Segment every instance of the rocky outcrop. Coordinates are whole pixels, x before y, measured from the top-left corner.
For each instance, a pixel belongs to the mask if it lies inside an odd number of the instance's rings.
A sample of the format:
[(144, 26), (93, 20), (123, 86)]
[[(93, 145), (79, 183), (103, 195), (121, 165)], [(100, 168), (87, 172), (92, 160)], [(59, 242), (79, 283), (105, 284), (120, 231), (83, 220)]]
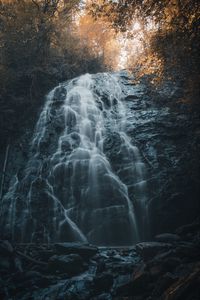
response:
[[(173, 83), (168, 82), (167, 87), (163, 86), (159, 88), (149, 86), (148, 81), (144, 79), (139, 84), (129, 85), (125, 87), (125, 100), (129, 109), (127, 131), (132, 140), (138, 147), (142, 155), (147, 167), (147, 173), (146, 178), (148, 185), (148, 204), (150, 220), (151, 234), (152, 235), (175, 230), (179, 226), (194, 221), (199, 215), (200, 209), (200, 205), (199, 201), (200, 197), (200, 159), (199, 152), (200, 146), (199, 131), (200, 121), (199, 112), (192, 109), (189, 103), (182, 101), (184, 95), (181, 94), (181, 88)], [(129, 194), (134, 193), (134, 188), (129, 184)], [(129, 78), (125, 78), (124, 82), (130, 82)], [(138, 97), (136, 100), (135, 95)]]
[[(166, 236), (158, 236), (164, 232), (172, 232), (179, 226), (193, 221), (199, 214), (200, 185), (199, 162), (200, 145), (199, 132), (200, 119), (198, 113), (190, 110), (190, 106), (186, 102), (181, 102), (178, 87), (170, 86), (170, 82), (162, 91), (157, 91), (148, 85), (145, 79), (138, 84), (126, 72), (117, 73), (118, 83), (114, 96), (110, 96), (111, 81), (107, 80), (112, 74), (100, 74), (94, 75), (94, 84), (93, 89), (98, 111), (103, 111), (106, 122), (106, 132), (101, 145), (112, 172), (104, 176), (103, 167), (98, 178), (101, 192), (97, 193), (85, 186), (88, 177), (87, 150), (79, 153), (82, 157), (76, 167), (71, 163), (66, 164), (66, 157), (74, 154), (73, 160), (77, 159), (75, 150), (80, 146), (80, 135), (75, 132), (71, 132), (76, 120), (74, 112), (70, 112), (67, 120), (70, 133), (70, 137), (58, 140), (66, 125), (62, 107), (67, 91), (62, 84), (51, 93), (52, 98), (48, 110), (44, 110), (41, 121), (45, 120), (45, 124), (38, 122), (38, 126), (44, 125), (45, 131), (29, 148), (30, 132), (21, 139), (19, 144), (10, 148), (5, 180), (7, 184), (10, 179), (10, 188), (4, 196), (1, 207), (1, 235), (5, 238), (28, 241), (37, 241), (48, 242), (57, 234), (55, 241), (84, 241), (84, 237), (78, 229), (84, 227), (84, 233), (93, 243), (100, 244), (131, 244), (138, 241), (136, 230), (132, 230), (134, 226), (130, 227), (129, 212), (132, 203), (139, 234), (141, 241), (158, 234), (156, 241), (163, 242), (170, 242), (178, 237)], [(134, 155), (127, 149), (127, 142), (119, 131), (113, 129), (113, 123), (108, 121), (112, 119), (119, 123), (121, 102), (126, 112), (123, 130), (129, 138), (128, 143), (134, 147)], [(139, 163), (142, 171), (142, 178), (138, 176), (138, 169), (133, 166), (132, 161)], [(71, 184), (72, 174), (76, 168), (76, 176)], [(115, 228), (118, 235), (113, 235), (111, 228)], [(120, 103), (118, 100), (119, 86), (121, 90)], [(69, 188), (70, 184), (74, 190), (73, 196)], [(76, 85), (78, 79), (74, 79), (72, 85)], [(26, 227), (26, 233), (21, 231), (22, 227)], [(134, 159), (139, 153), (139, 161)], [(123, 190), (123, 185), (127, 186), (127, 191)], [(65, 215), (67, 209), (69, 220)], [(59, 146), (59, 153), (55, 154)], [(126, 197), (130, 199), (129, 204)]]

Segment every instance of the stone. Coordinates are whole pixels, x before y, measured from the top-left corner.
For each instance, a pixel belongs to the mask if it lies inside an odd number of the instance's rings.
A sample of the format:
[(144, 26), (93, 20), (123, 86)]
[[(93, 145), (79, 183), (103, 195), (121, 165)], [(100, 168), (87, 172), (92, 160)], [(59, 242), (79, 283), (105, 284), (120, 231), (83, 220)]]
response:
[(81, 257), (77, 254), (71, 254), (67, 255), (55, 255), (50, 258), (48, 262), (48, 271), (51, 273), (65, 273), (72, 276), (80, 273), (84, 271), (85, 267), (84, 263)]
[(119, 288), (119, 287), (129, 283), (132, 279), (132, 274), (128, 274), (124, 275), (121, 275), (117, 276), (117, 277), (114, 282), (114, 286), (115, 288)]
[(76, 243), (69, 243), (65, 242), (67, 243), (57, 243), (54, 245), (56, 253), (65, 255), (66, 254), (77, 254), (81, 256), (82, 258), (87, 260), (94, 256), (98, 252), (98, 248), (94, 246), (88, 244)]
[(101, 294), (95, 297), (91, 298), (91, 300), (112, 300), (113, 299), (111, 294), (109, 293), (104, 293), (102, 294)]
[(136, 295), (144, 293), (148, 288), (148, 284), (151, 282), (152, 278), (151, 274), (146, 270), (146, 265), (142, 263), (138, 267), (134, 272), (133, 274), (133, 278), (127, 283), (123, 284), (120, 286), (116, 288), (116, 295), (125, 296), (123, 297), (134, 295), (132, 294)]
[(41, 288), (46, 287), (52, 284), (55, 280), (55, 278), (51, 276), (45, 276), (39, 272), (35, 271), (29, 271), (23, 274), (22, 273), (20, 280), (16, 281), (19, 283), (17, 285), (22, 287), (25, 288), (29, 288), (33, 286), (36, 286)]
[(55, 252), (52, 250), (38, 250), (38, 253), (41, 259), (46, 262), (47, 261), (53, 256)]
[(181, 259), (177, 257), (169, 257), (165, 259), (162, 263), (162, 268), (164, 271), (171, 272), (175, 270), (181, 263)]
[(10, 261), (8, 257), (0, 257), (0, 272), (5, 272), (3, 271), (9, 272), (11, 266)]
[(182, 262), (180, 258), (176, 256), (176, 254), (175, 250), (170, 250), (166, 252), (164, 252), (155, 256), (149, 261), (147, 263), (147, 267), (151, 274), (155, 276), (156, 275), (160, 276), (160, 274), (162, 274), (166, 272), (171, 272), (175, 270)]
[(63, 103), (66, 97), (66, 89), (62, 86), (57, 88), (56, 89), (54, 93), (53, 99), (54, 103)]
[(113, 276), (111, 274), (107, 273), (103, 273), (99, 275), (98, 275), (94, 278), (93, 285), (94, 283), (93, 289), (94, 287), (95, 292), (104, 291), (109, 291), (111, 287), (113, 284)]
[(133, 271), (135, 264), (135, 262), (128, 262), (124, 261), (118, 262), (112, 261), (108, 263), (107, 264), (107, 265), (113, 273), (119, 274), (117, 275), (122, 274), (120, 275), (131, 273)]
[(172, 246), (172, 245), (168, 243), (154, 242), (144, 242), (136, 244), (136, 252), (144, 258), (142, 259), (149, 259), (156, 255), (157, 254), (162, 251), (165, 251), (171, 248)]
[(153, 297), (158, 297), (162, 295), (166, 289), (170, 287), (169, 286), (173, 284), (177, 279), (177, 277), (176, 277), (170, 273), (165, 273), (158, 281), (152, 293)]
[(8, 256), (13, 255), (14, 251), (13, 246), (6, 240), (1, 240), (0, 243), (0, 255), (3, 255)]
[(136, 95), (129, 95), (125, 97), (126, 102), (127, 101), (131, 101), (137, 99), (138, 99), (140, 98)]
[(176, 255), (180, 258), (185, 258), (195, 260), (200, 258), (200, 247), (199, 245), (195, 245), (191, 243), (184, 243), (186, 244), (179, 245), (176, 249), (175, 251)]
[(14, 268), (15, 264), (14, 257), (14, 250), (12, 245), (6, 240), (1, 240), (0, 243), (0, 272), (10, 272), (11, 268)]
[(199, 232), (200, 230), (200, 222), (196, 221), (196, 222), (182, 226), (181, 225), (178, 229), (177, 227), (176, 233), (182, 236), (184, 236), (192, 232)]
[(141, 264), (135, 271), (133, 275), (133, 284), (136, 289), (139, 289), (143, 287), (143, 285), (145, 285), (150, 278), (150, 274), (148, 272), (145, 264)]
[(200, 266), (198, 262), (190, 274), (180, 277), (179, 280), (175, 281), (175, 283), (171, 285), (170, 286), (165, 292), (163, 296), (163, 300), (196, 300), (200, 299)]
[(181, 240), (180, 236), (176, 234), (167, 233), (163, 233), (163, 234), (156, 235), (155, 237), (155, 241), (161, 242), (165, 242), (170, 243), (177, 242)]

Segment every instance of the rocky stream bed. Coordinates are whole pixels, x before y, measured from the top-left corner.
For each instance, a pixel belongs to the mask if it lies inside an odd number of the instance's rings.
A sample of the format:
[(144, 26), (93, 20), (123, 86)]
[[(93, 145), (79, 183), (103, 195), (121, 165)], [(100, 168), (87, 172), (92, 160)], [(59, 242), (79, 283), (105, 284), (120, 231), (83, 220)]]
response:
[(167, 233), (156, 236), (153, 242), (141, 242), (130, 248), (122, 247), (96, 247), (88, 244), (72, 243), (40, 244), (12, 244), (7, 241), (0, 241), (0, 295), (2, 300), (86, 300), (109, 300), (113, 299), (118, 300), (151, 300), (155, 299), (166, 300), (200, 300), (200, 223), (196, 222), (177, 229), (176, 233), (171, 234)]

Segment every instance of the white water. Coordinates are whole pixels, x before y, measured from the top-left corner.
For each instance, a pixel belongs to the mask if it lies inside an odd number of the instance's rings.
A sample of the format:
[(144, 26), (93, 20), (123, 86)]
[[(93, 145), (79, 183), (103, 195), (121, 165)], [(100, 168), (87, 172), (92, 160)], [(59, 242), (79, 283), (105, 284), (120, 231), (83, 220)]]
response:
[[(68, 240), (68, 231), (65, 237), (65, 225), (75, 240), (88, 241), (99, 244), (132, 244), (140, 239), (140, 234), (138, 228), (138, 218), (146, 217), (145, 167), (141, 160), (138, 148), (131, 143), (131, 139), (126, 135), (126, 108), (123, 102), (123, 95), (117, 76), (106, 74), (91, 75), (87, 74), (60, 86), (63, 92), (59, 94), (57, 88), (50, 92), (43, 110), (37, 123), (34, 137), (31, 144), (32, 153), (25, 172), (25, 182), (31, 181), (27, 196), (28, 200), (26, 214), (28, 209), (29, 214), (25, 219), (34, 219), (32, 223), (31, 234), (33, 240), (39, 224), (43, 229), (44, 240)], [(127, 176), (132, 177), (132, 181), (135, 188), (135, 201), (139, 203), (141, 216), (136, 216), (134, 205), (134, 199), (130, 199), (128, 188), (120, 175), (121, 169), (116, 167), (119, 164), (124, 164)], [(49, 208), (46, 219), (40, 221), (40, 216), (35, 215), (34, 207), (35, 187), (38, 194), (37, 199), (41, 199), (40, 190), (45, 192), (49, 203), (40, 205)], [(109, 153), (113, 151), (113, 147), (107, 152), (109, 137), (113, 137), (114, 133), (120, 141), (116, 147), (116, 159), (114, 163)], [(11, 211), (8, 215), (13, 217), (9, 224), (14, 224), (15, 212)], [(55, 131), (56, 126), (63, 128), (59, 132)], [(9, 210), (15, 209), (13, 203)], [(124, 161), (117, 161), (118, 156)], [(41, 188), (36, 188), (38, 183)], [(44, 210), (41, 214), (45, 214)]]

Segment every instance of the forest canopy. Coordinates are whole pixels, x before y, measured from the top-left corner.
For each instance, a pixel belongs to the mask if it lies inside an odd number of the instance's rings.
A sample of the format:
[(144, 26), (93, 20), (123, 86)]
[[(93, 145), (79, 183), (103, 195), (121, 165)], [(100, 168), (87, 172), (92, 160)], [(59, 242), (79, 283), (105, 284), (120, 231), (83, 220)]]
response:
[[(79, 0), (71, 0), (69, 1), (61, 0), (0, 0), (0, 45), (1, 49), (0, 54), (0, 79), (1, 85), (0, 94), (1, 120), (0, 124), (1, 132), (1, 136), (6, 138), (11, 135), (15, 135), (15, 128), (19, 127), (27, 121), (27, 116), (32, 115), (37, 111), (45, 94), (59, 82), (66, 80), (87, 72), (92, 73), (103, 70), (103, 66), (102, 53), (89, 49), (87, 42), (83, 42), (77, 23), (77, 17), (82, 8)], [(15, 117), (19, 112), (21, 116), (19, 119)]]
[[(186, 0), (167, 0), (159, 1), (151, 0), (135, 1), (127, 0), (111, 1), (101, 0), (99, 1), (90, 1), (88, 8), (94, 18), (102, 18), (109, 21), (112, 26), (118, 31), (129, 33), (129, 36), (134, 38), (134, 23), (137, 22), (140, 24), (140, 31), (142, 31), (145, 36), (145, 43), (146, 68), (151, 68), (157, 57), (157, 62), (162, 62), (162, 68), (161, 69), (165, 71), (164, 76), (172, 67), (186, 75), (197, 76), (199, 69), (199, 59), (200, 47), (199, 43), (200, 39), (200, 10), (199, 1), (193, 0), (192, 1)], [(145, 57), (142, 57), (141, 62), (145, 59)], [(129, 66), (131, 68), (131, 62)]]
[[(0, 91), (1, 125), (3, 132), (13, 132), (15, 119), (14, 114), (28, 103), (30, 113), (36, 110), (47, 91), (59, 82), (66, 80), (87, 72), (93, 73), (124, 68), (129, 69), (140, 77), (148, 75), (154, 85), (168, 79), (174, 81), (181, 79), (186, 93), (192, 102), (197, 100), (199, 95), (200, 29), (200, 9), (198, 0), (165, 0), (161, 1), (149, 0), (120, 0), (116, 1), (110, 0), (83, 1), (77, 0), (0, 0), (0, 75), (1, 87)], [(7, 125), (8, 111), (10, 123)]]

